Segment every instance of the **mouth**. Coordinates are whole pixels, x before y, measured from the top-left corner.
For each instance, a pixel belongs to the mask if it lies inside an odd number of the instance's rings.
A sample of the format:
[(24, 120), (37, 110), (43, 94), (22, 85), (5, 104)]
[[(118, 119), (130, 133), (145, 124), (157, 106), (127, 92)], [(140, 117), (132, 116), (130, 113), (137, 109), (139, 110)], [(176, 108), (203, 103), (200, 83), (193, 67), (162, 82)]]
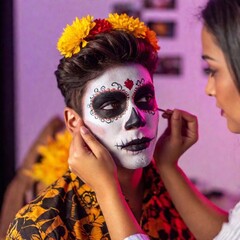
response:
[(125, 144), (120, 145), (116, 145), (116, 147), (121, 149), (121, 150), (123, 149), (129, 151), (135, 152), (143, 150), (149, 147), (150, 143), (154, 138), (150, 138), (144, 137), (140, 139), (135, 139)]

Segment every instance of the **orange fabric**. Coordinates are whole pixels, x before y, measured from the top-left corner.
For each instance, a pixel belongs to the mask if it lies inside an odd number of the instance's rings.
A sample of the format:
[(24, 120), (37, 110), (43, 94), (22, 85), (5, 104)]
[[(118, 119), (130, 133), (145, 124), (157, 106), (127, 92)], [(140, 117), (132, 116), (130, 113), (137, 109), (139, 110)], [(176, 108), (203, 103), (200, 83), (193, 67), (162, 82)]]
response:
[[(52, 185), (45, 190), (39, 197), (23, 208), (17, 214), (15, 219), (10, 226), (6, 239), (63, 239), (79, 239), (83, 240), (88, 239), (97, 240), (110, 239), (107, 226), (94, 192), (76, 176), (68, 171), (67, 173)], [(195, 239), (187, 228), (174, 207), (167, 192), (152, 163), (151, 165), (143, 169), (144, 189), (145, 187), (141, 221), (139, 222), (144, 231), (153, 239), (191, 240)]]

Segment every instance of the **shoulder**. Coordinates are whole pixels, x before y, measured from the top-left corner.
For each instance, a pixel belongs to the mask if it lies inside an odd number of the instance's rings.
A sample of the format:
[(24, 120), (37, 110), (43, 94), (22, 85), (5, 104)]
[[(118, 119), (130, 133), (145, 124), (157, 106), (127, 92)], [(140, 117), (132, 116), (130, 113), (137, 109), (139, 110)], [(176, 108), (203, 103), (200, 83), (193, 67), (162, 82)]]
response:
[(87, 224), (90, 214), (96, 215), (96, 212), (99, 212), (99, 216), (101, 215), (95, 194), (90, 187), (83, 183), (80, 178), (68, 171), (54, 183), (48, 187), (35, 199), (22, 208), (17, 214), (10, 226), (7, 234), (8, 234), (6, 239), (48, 239), (60, 239), (62, 235), (66, 239), (73, 239), (69, 236), (74, 236), (80, 231), (76, 229), (76, 224)]
[[(71, 174), (68, 172), (65, 174), (55, 182), (44, 190), (39, 196), (23, 207), (16, 215), (14, 220), (10, 225), (8, 232), (9, 239), (28, 239), (29, 236), (42, 236), (40, 231), (43, 227), (44, 224), (49, 226), (50, 222), (48, 223), (46, 222), (50, 219), (58, 219), (59, 224), (65, 225), (64, 224), (60, 216), (62, 210), (67, 208), (70, 201), (75, 201), (72, 199), (78, 199), (74, 195), (78, 194), (74, 189), (79, 187), (79, 181), (71, 178)], [(19, 238), (14, 237), (19, 236)], [(26, 236), (23, 235), (26, 234)]]

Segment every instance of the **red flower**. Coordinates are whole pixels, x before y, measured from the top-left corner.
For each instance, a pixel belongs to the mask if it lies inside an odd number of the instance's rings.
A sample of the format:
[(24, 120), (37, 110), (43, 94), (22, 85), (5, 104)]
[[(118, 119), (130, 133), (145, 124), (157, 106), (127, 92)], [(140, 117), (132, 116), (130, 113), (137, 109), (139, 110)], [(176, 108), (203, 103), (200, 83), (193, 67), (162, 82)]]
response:
[(111, 30), (112, 28), (112, 26), (107, 20), (103, 19), (96, 19), (93, 21), (97, 24), (90, 30), (89, 35), (89, 37), (97, 35), (97, 34), (107, 32)]

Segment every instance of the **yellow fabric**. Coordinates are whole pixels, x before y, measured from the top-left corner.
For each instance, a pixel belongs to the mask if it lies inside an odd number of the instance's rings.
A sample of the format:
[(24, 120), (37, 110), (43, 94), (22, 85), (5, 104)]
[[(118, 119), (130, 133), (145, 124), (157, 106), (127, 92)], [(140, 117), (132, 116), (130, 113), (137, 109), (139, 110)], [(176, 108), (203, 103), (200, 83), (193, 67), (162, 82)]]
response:
[[(6, 239), (14, 239), (19, 240), (26, 239), (30, 240), (41, 239), (57, 239), (66, 240), (77, 239), (86, 240), (84, 239), (105, 240), (110, 239), (107, 226), (94, 192), (76, 176), (68, 171), (66, 174), (49, 187), (36, 199), (19, 211), (15, 219), (10, 226)], [(144, 195), (142, 213), (140, 224), (143, 229), (152, 239), (191, 240), (194, 238), (187, 228), (174, 207), (167, 192), (163, 185), (161, 180), (155, 169), (153, 164), (143, 170), (144, 186), (145, 190)]]

